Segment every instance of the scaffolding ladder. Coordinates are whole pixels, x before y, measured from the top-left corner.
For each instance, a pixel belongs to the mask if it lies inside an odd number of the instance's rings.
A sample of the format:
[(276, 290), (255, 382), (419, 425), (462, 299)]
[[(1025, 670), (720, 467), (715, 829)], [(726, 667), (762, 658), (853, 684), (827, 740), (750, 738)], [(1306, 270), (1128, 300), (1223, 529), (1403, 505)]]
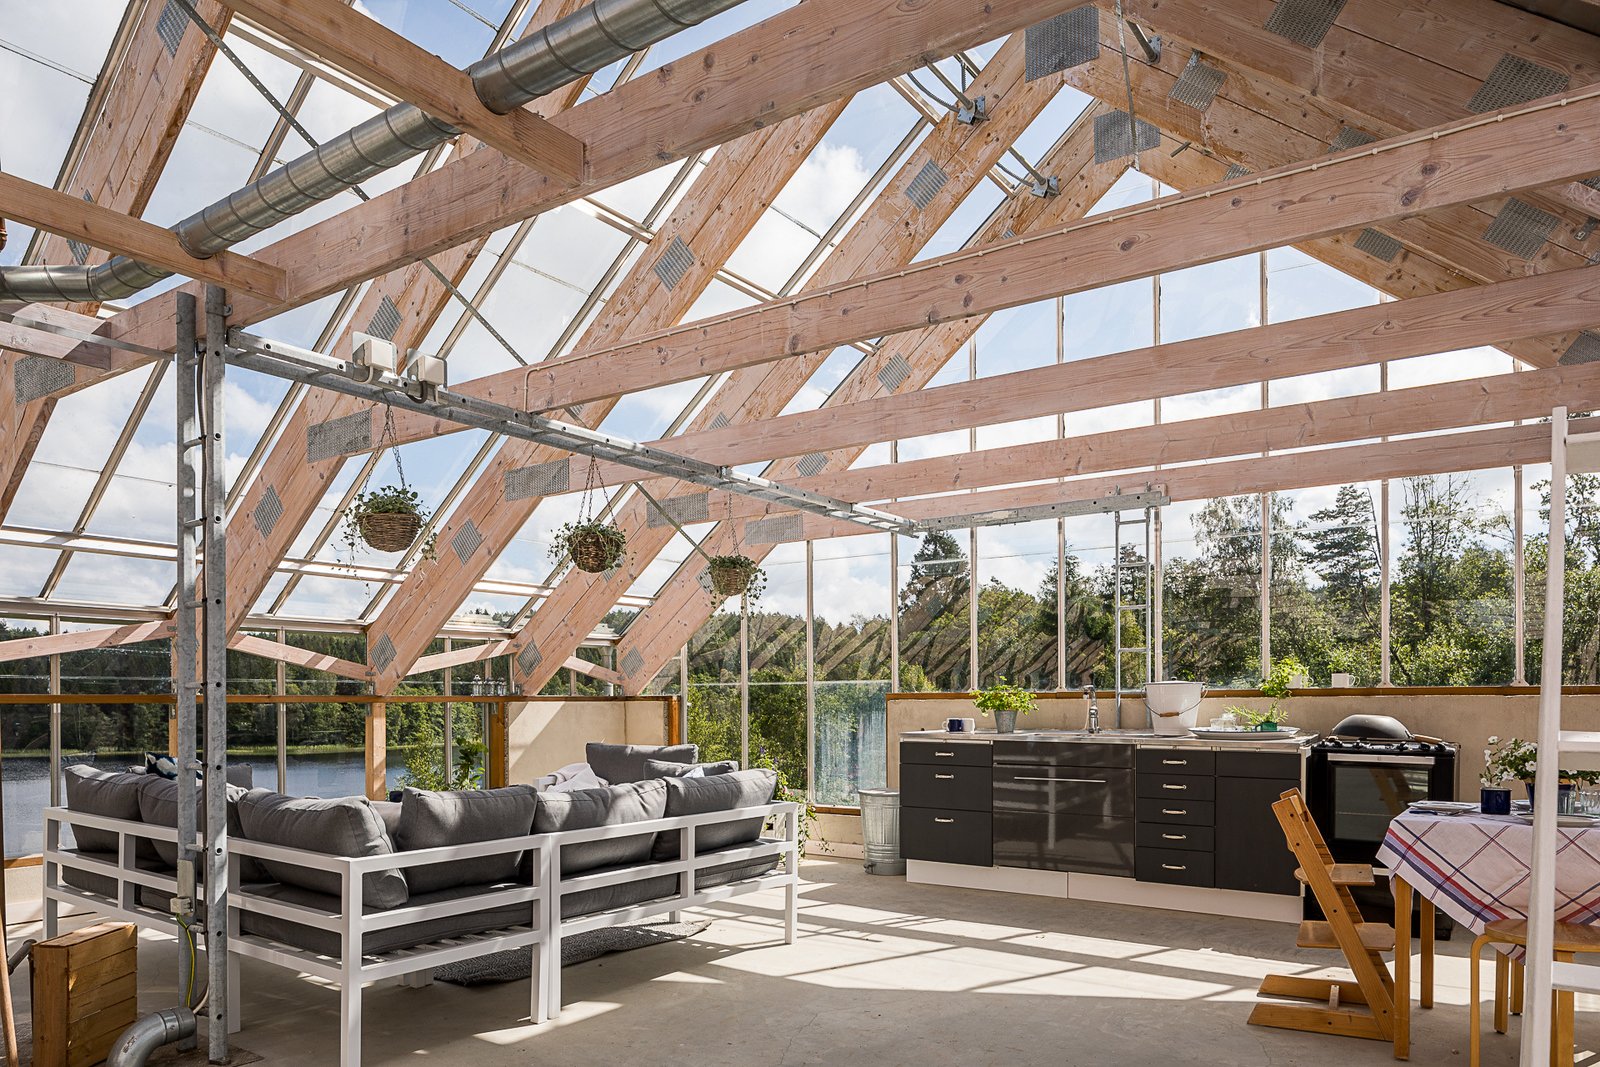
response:
[[(1553, 409), (1552, 429), (1548, 555), (1541, 669), (1538, 738), (1539, 753), (1559, 752), (1558, 759), (1539, 758), (1536, 766), (1525, 1011), (1521, 1039), (1521, 1064), (1542, 1064), (1550, 1061), (1552, 992), (1600, 994), (1600, 966), (1554, 961), (1558, 780), (1561, 755), (1600, 754), (1600, 732), (1565, 730), (1561, 724), (1566, 533), (1566, 491), (1568, 474), (1600, 472), (1600, 432), (1570, 433), (1566, 407)], [(1564, 1062), (1571, 1054), (1570, 1048), (1561, 1055)]]
[[(1126, 688), (1124, 663), (1129, 655), (1141, 657), (1134, 663), (1142, 668), (1138, 676), (1147, 681), (1151, 678), (1152, 640), (1151, 628), (1153, 595), (1152, 538), (1156, 506), (1146, 506), (1137, 518), (1124, 518), (1124, 511), (1113, 512), (1114, 531), (1113, 584), (1113, 664), (1117, 728), (1123, 728), (1123, 696), (1137, 691)], [(1124, 612), (1133, 613), (1144, 637), (1141, 645), (1124, 646)], [(1125, 557), (1123, 530), (1128, 527), (1139, 527), (1142, 532), (1142, 551)], [(1128, 542), (1125, 547), (1134, 548), (1137, 542)]]

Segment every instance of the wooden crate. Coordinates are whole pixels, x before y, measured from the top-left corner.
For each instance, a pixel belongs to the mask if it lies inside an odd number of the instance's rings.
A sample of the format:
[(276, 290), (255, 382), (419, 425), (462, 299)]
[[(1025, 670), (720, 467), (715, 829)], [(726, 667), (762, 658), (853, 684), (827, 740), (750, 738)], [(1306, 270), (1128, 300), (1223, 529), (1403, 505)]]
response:
[(137, 933), (134, 925), (108, 922), (82, 928), (33, 946), (31, 959), (34, 1054), (35, 1067), (89, 1067), (104, 1060), (124, 1030), (135, 1021), (137, 1013)]

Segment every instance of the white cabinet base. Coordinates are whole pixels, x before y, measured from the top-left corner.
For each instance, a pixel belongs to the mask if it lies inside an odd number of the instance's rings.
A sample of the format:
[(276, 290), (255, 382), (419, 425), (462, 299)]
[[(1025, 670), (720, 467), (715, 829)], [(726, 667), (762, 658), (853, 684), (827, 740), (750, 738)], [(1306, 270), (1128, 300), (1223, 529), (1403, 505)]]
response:
[(907, 860), (907, 883), (1005, 892), (1208, 914), (1232, 915), (1245, 918), (1298, 924), (1304, 916), (1301, 897), (1139, 882), (1131, 878), (1004, 867), (982, 867), (922, 860)]

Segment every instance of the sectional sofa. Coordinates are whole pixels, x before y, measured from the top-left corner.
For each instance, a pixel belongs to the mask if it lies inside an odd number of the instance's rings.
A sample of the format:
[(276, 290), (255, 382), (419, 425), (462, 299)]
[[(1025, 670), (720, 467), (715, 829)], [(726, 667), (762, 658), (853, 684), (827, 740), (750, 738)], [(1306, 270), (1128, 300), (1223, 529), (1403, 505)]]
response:
[[(774, 803), (773, 772), (696, 765), (694, 747), (596, 746), (589, 748), (590, 766), (608, 786), (564, 791), (524, 785), (449, 793), (406, 788), (398, 804), (360, 798), (291, 798), (265, 790), (229, 789), (229, 1017), (239, 1024), (238, 958), (249, 957), (338, 983), (341, 993), (341, 1065), (359, 1065), (362, 983), (395, 977), (425, 985), (435, 966), (516, 948), (532, 948), (530, 1016), (537, 1023), (560, 1014), (560, 940), (577, 932), (619, 925), (768, 888), (786, 890), (785, 941), (795, 934), (799, 814), (796, 804)], [(177, 784), (151, 775), (115, 775), (69, 767), (67, 806), (46, 811), (45, 888), (46, 934), (54, 937), (63, 904), (183, 935), (171, 909), (177, 886)]]

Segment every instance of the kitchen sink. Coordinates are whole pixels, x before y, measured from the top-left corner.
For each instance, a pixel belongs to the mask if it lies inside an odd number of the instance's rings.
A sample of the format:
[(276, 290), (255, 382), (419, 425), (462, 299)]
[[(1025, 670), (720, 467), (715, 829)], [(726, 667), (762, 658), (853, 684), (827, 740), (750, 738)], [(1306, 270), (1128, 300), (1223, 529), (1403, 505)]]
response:
[(1093, 735), (1087, 729), (1042, 729), (1027, 731), (1017, 731), (1010, 736), (1021, 738), (1036, 738), (1040, 739), (1059, 738), (1102, 738), (1106, 739), (1154, 737), (1158, 735), (1152, 730), (1116, 729), (1104, 729)]

